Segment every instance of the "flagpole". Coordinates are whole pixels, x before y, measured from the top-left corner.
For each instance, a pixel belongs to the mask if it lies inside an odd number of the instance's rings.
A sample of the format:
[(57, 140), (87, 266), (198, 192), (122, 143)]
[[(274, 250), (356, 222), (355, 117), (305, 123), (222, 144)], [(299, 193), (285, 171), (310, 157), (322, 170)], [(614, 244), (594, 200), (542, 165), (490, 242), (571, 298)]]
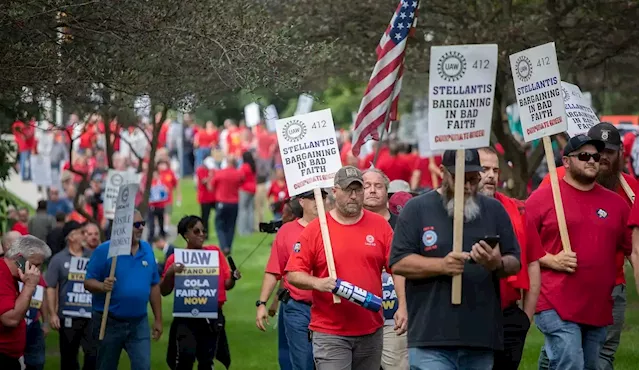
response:
[(393, 97), (392, 95), (392, 100), (389, 105), (386, 112), (384, 121), (383, 122), (383, 130), (380, 136), (372, 164), (372, 168), (373, 166), (375, 168), (376, 163), (379, 156), (385, 133), (388, 129), (389, 122), (389, 118), (391, 107), (393, 103)]

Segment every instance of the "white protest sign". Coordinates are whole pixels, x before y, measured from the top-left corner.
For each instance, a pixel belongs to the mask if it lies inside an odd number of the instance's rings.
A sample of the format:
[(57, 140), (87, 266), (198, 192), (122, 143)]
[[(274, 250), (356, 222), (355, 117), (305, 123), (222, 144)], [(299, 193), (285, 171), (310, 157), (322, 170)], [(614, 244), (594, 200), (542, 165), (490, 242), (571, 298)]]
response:
[(151, 112), (151, 100), (149, 95), (139, 95), (134, 101), (134, 109), (136, 116), (141, 117), (149, 117)]
[(581, 134), (586, 134), (590, 128), (599, 123), (599, 120), (591, 107), (589, 102), (583, 94), (578, 86), (565, 82), (561, 82), (563, 100), (564, 102), (568, 128), (567, 129), (568, 134), (572, 137)]
[(274, 105), (271, 105), (267, 106), (264, 113), (266, 124), (268, 131), (272, 132), (276, 131), (276, 122), (279, 118), (279, 116), (276, 108)]
[(498, 47), (494, 44), (479, 45), (432, 46), (431, 51), (429, 82), (429, 89), (428, 132), (431, 150), (464, 149), (488, 146), (490, 141), (492, 111), (497, 65), (497, 57)]
[(323, 110), (279, 120), (276, 122), (278, 142), (283, 163), (289, 195), (294, 196), (313, 189), (332, 187), (335, 174), (342, 166), (338, 149), (334, 125), (330, 109)]
[(260, 108), (258, 104), (254, 102), (252, 102), (244, 107), (244, 112), (245, 122), (247, 126), (248, 127), (252, 127), (256, 125), (260, 122)]
[(126, 171), (119, 171), (110, 169), (107, 174), (104, 194), (103, 199), (103, 211), (106, 218), (111, 220), (114, 218), (118, 193), (121, 186), (131, 184), (135, 184), (140, 182), (140, 175)]
[(301, 94), (298, 100), (296, 109), (293, 116), (310, 113), (311, 112), (314, 100), (312, 96), (307, 94)]
[(32, 155), (30, 158), (30, 165), (33, 184), (34, 183), (39, 186), (52, 186), (52, 171), (50, 159), (49, 157), (42, 155)]
[(516, 95), (524, 138), (526, 142), (567, 131), (567, 124), (564, 103), (561, 91), (561, 82), (556, 53), (555, 43), (551, 42), (510, 55), (510, 61)]
[(131, 247), (136, 194), (139, 186), (138, 184), (129, 184), (120, 187), (116, 204), (115, 216), (113, 222), (109, 249), (108, 258), (115, 257), (119, 255), (129, 255), (131, 252)]

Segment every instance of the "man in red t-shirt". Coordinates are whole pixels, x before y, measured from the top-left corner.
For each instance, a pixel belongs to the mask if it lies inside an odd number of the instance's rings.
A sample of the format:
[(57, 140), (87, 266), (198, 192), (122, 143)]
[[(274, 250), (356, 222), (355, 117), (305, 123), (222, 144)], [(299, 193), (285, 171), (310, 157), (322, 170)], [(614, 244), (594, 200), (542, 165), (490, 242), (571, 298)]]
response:
[[(638, 223), (639, 216), (639, 212), (638, 199), (636, 196), (629, 218), (628, 222), (628, 226), (632, 231), (632, 257), (631, 262), (633, 266), (637, 266), (639, 262), (639, 244), (638, 246), (639, 240), (638, 231), (639, 221)], [(634, 267), (634, 273), (636, 284), (636, 290), (639, 291), (638, 274), (638, 268)]]
[(229, 254), (231, 249), (234, 237), (238, 212), (239, 194), (239, 190), (244, 179), (244, 175), (242, 171), (237, 168), (237, 160), (233, 157), (228, 157), (227, 162), (227, 167), (216, 172), (213, 178), (214, 195), (216, 203), (215, 227), (220, 246), (222, 250), (225, 254)]
[[(615, 285), (617, 268), (616, 254), (620, 250), (627, 255), (631, 253), (630, 233), (626, 226), (630, 207), (619, 195), (596, 183), (600, 167), (601, 152), (605, 149), (605, 143), (585, 135), (577, 135), (569, 140), (564, 149), (563, 162), (566, 174), (559, 182), (568, 233), (572, 251), (563, 251), (551, 188), (546, 186), (535, 191), (526, 202), (526, 217), (535, 225), (546, 253), (540, 260), (541, 270), (541, 292), (536, 308), (535, 323), (545, 336), (544, 350), (549, 359), (549, 369), (591, 369), (597, 367), (601, 350), (607, 335), (607, 326), (613, 323), (613, 301), (610, 297)], [(544, 360), (541, 355), (540, 366), (544, 368)]]
[[(25, 318), (30, 308), (31, 299), (41, 279), (40, 267), (45, 260), (51, 256), (51, 250), (42, 240), (30, 235), (18, 237), (6, 253), (4, 258), (0, 258), (0, 362), (3, 370), (20, 370), (21, 366), (19, 360), (25, 349), (27, 335)], [(24, 283), (21, 291), (18, 282)]]
[(204, 161), (202, 166), (201, 166), (196, 169), (197, 186), (197, 199), (201, 209), (201, 218), (203, 219), (205, 231), (208, 236), (210, 215), (215, 206), (215, 194), (213, 186), (213, 177), (215, 173), (215, 160), (211, 157), (207, 157)]
[(18, 211), (18, 218), (17, 222), (13, 225), (11, 230), (19, 232), (21, 235), (25, 235), (29, 234), (28, 226), (29, 216), (29, 212), (27, 208), (22, 207)]
[(388, 177), (390, 181), (397, 180), (411, 181), (412, 174), (414, 165), (410, 164), (407, 160), (400, 155), (400, 144), (394, 141), (389, 143), (389, 154), (385, 156), (381, 156), (375, 164), (375, 167), (383, 171)]
[[(329, 277), (319, 220), (313, 220), (302, 232), (285, 269), (289, 283), (302, 290), (312, 290), (311, 319), (309, 329), (313, 331), (312, 338), (314, 358), (318, 369), (341, 369), (368, 370), (380, 368), (383, 343), (383, 317), (381, 312), (373, 312), (344, 299), (338, 304), (333, 303), (331, 292), (336, 288), (336, 278)], [(388, 259), (393, 233), (392, 228), (382, 216), (363, 209), (364, 192), (362, 172), (355, 167), (347, 166), (341, 168), (335, 175), (333, 192), (336, 199), (336, 207), (326, 214), (328, 229), (330, 233), (337, 277), (377, 296), (382, 297), (381, 273), (384, 268), (389, 272)]]
[[(500, 173), (498, 155), (495, 149), (491, 147), (486, 147), (478, 150), (483, 171), (479, 185), (479, 192), (486, 196), (491, 197), (499, 201), (505, 209), (510, 219), (521, 249), (521, 271), (516, 275), (500, 279), (501, 305), (503, 312), (503, 319), (504, 351), (495, 351), (493, 369), (500, 370), (517, 370), (520, 363), (526, 338), (535, 310), (540, 290), (540, 268), (538, 260), (545, 255), (538, 235), (536, 230), (531, 222), (526, 222), (522, 214), (524, 204), (520, 201), (506, 196), (496, 191)], [(519, 300), (523, 300), (523, 310), (518, 305)], [(524, 290), (524, 295), (520, 294)]]
[[(601, 158), (599, 164), (600, 168), (595, 181), (600, 185), (617, 193), (631, 206), (633, 202), (625, 192), (620, 183), (620, 175), (624, 178), (637, 198), (639, 185), (635, 177), (621, 171), (623, 167), (623, 148), (620, 133), (611, 123), (603, 122), (592, 127), (587, 134), (590, 138), (603, 141), (605, 145), (604, 151), (600, 152)], [(618, 250), (616, 257), (617, 274), (616, 279), (616, 285), (612, 292), (613, 305), (613, 315), (614, 323), (607, 328), (607, 337), (600, 354), (600, 370), (613, 369), (614, 356), (619, 345), (621, 332), (624, 324), (626, 305), (626, 284), (624, 270), (625, 256), (622, 250)], [(562, 179), (565, 174), (565, 168), (561, 166), (558, 170), (558, 178)], [(542, 181), (541, 186), (550, 183), (548, 174)], [(543, 363), (547, 362), (543, 352)]]
[(30, 164), (30, 156), (33, 149), (35, 149), (36, 144), (35, 139), (35, 125), (31, 123), (26, 124), (20, 120), (16, 120), (12, 125), (12, 132), (14, 136), (14, 139), (17, 144), (19, 155), (19, 164), (22, 181), (28, 181), (31, 179)]
[[(314, 370), (314, 365), (312, 347), (308, 339), (308, 328), (310, 321), (312, 298), (312, 293), (308, 290), (302, 290), (291, 285), (284, 276), (287, 263), (298, 242), (300, 235), (308, 224), (318, 217), (313, 191), (309, 191), (297, 196), (295, 201), (299, 202), (302, 212), (302, 218), (283, 224), (276, 235), (266, 267), (259, 299), (256, 303), (257, 308), (256, 325), (261, 331), (266, 331), (267, 319), (267, 302), (278, 281), (282, 279), (286, 291), (277, 298), (283, 301), (278, 318), (279, 338), (279, 361), (281, 369), (290, 368), (305, 370)], [(286, 342), (282, 343), (283, 336)], [(282, 354), (286, 358), (280, 358)]]

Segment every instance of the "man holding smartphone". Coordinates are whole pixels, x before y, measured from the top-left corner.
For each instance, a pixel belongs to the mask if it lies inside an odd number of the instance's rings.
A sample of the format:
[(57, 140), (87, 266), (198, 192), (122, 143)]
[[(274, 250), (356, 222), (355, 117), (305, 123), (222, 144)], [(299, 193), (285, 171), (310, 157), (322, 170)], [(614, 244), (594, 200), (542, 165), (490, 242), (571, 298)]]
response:
[[(497, 200), (478, 194), (481, 167), (478, 150), (468, 148), (465, 152), (464, 172), (455, 173), (456, 151), (452, 150), (444, 152), (441, 168), (443, 173), (442, 186), (438, 190), (423, 194), (410, 200), (403, 209), (395, 228), (390, 258), (390, 263), (393, 273), (406, 277), (405, 291), (410, 325), (408, 332), (409, 362), (412, 369), (446, 370), (471, 369), (492, 370), (495, 350), (503, 350), (503, 321), (500, 298), (498, 289), (500, 278), (516, 274), (520, 269), (520, 249), (507, 213)], [(455, 176), (464, 176), (464, 223), (462, 252), (453, 252), (453, 221)], [(462, 274), (462, 297), (460, 305), (451, 305), (452, 277)], [(491, 245), (499, 238), (499, 245)], [(495, 236), (494, 241), (484, 236)]]
[[(26, 344), (26, 323), (25, 318), (30, 306), (31, 299), (40, 281), (40, 267), (45, 260), (51, 256), (51, 250), (42, 240), (30, 235), (18, 237), (12, 244), (3, 258), (0, 258), (0, 361), (3, 370), (21, 370), (19, 359), (23, 354)], [(24, 286), (20, 292), (18, 282), (22, 282)]]

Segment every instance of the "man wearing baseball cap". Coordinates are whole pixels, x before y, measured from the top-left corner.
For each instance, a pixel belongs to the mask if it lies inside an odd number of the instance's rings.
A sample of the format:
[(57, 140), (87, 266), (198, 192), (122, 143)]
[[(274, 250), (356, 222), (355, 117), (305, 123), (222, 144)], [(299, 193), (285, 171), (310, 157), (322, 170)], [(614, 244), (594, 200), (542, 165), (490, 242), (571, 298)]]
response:
[[(380, 369), (383, 342), (383, 318), (380, 312), (374, 312), (343, 299), (340, 304), (334, 304), (331, 292), (337, 287), (336, 278), (329, 277), (319, 220), (312, 220), (301, 234), (285, 269), (289, 283), (302, 290), (312, 290), (311, 320), (309, 328), (312, 332), (312, 340), (314, 359), (318, 370), (348, 369), (359, 370)], [(382, 217), (363, 208), (365, 190), (362, 172), (354, 166), (344, 166), (335, 174), (333, 192), (336, 199), (336, 207), (326, 214), (327, 224), (331, 239), (337, 277), (382, 298), (381, 272), (387, 265), (393, 232), (387, 221)]]
[[(406, 277), (406, 296), (410, 326), (408, 333), (409, 361), (412, 369), (492, 369), (495, 350), (503, 349), (503, 333), (500, 295), (496, 288), (500, 278), (515, 274), (520, 270), (520, 250), (508, 215), (498, 201), (477, 193), (482, 169), (478, 152), (474, 149), (466, 149), (464, 159), (464, 172), (455, 172), (456, 151), (451, 150), (444, 153), (441, 168), (443, 175), (441, 187), (435, 191), (423, 194), (409, 201), (402, 210), (395, 230), (390, 262), (393, 272)], [(455, 176), (464, 176), (464, 223), (462, 252), (453, 252), (453, 221)], [(451, 306), (452, 276), (462, 275), (462, 299), (460, 305)], [(499, 244), (489, 245), (483, 236), (499, 237)]]
[[(541, 273), (541, 291), (536, 308), (535, 323), (545, 337), (544, 353), (549, 357), (549, 369), (596, 369), (599, 361), (599, 354), (606, 337), (606, 326), (613, 324), (611, 293), (615, 286), (617, 267), (616, 257), (618, 250), (627, 255), (631, 252), (630, 233), (626, 226), (630, 207), (620, 196), (597, 183), (603, 151), (606, 150), (605, 142), (585, 135), (577, 135), (570, 139), (564, 149), (563, 161), (565, 175), (559, 182), (572, 252), (565, 252), (560, 238), (552, 191), (549, 186), (539, 187), (526, 202), (525, 209), (527, 220), (533, 223), (539, 235), (546, 255), (540, 259)], [(545, 366), (542, 354), (540, 360), (541, 369)]]
[[(624, 162), (622, 140), (619, 132), (616, 127), (607, 122), (601, 122), (590, 129), (587, 135), (592, 139), (604, 142), (604, 148), (600, 153), (599, 170), (595, 181), (600, 185), (620, 195), (627, 203), (630, 208), (633, 202), (626, 194), (620, 180), (621, 176), (627, 183), (637, 198), (638, 192), (638, 182), (634, 176), (622, 172)], [(612, 292), (612, 298), (614, 302), (613, 311), (614, 323), (607, 330), (607, 337), (600, 354), (599, 370), (613, 369), (614, 356), (619, 345), (622, 328), (624, 324), (626, 304), (626, 284), (624, 270), (625, 255), (620, 249), (616, 257), (617, 270), (616, 285)], [(559, 180), (565, 176), (565, 168), (561, 167), (557, 169)], [(549, 175), (547, 175), (540, 186), (549, 184)], [(547, 363), (545, 353), (543, 351), (542, 358), (543, 368)]]

